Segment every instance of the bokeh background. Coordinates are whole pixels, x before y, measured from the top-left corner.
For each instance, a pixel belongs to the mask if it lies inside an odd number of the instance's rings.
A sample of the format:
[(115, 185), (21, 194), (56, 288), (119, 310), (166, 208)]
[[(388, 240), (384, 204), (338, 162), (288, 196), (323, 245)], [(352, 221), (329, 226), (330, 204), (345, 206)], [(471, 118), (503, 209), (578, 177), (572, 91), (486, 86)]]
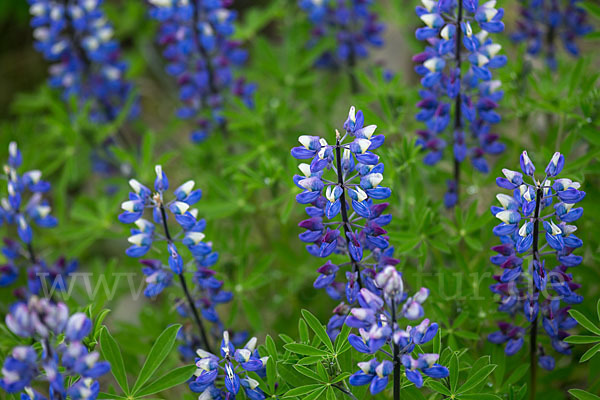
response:
[[(503, 167), (517, 169), (519, 153), (526, 148), (540, 170), (556, 149), (566, 154), (565, 176), (581, 181), (586, 194), (584, 216), (578, 223), (584, 263), (572, 270), (586, 300), (576, 308), (595, 321), (595, 305), (600, 296), (599, 231), (600, 134), (598, 118), (600, 107), (598, 40), (581, 40), (582, 56), (576, 60), (559, 51), (559, 69), (553, 72), (508, 39), (518, 13), (518, 1), (508, 0), (498, 2), (506, 11), (507, 34), (496, 35), (510, 62), (497, 72), (506, 93), (499, 110), (504, 120), (495, 128), (507, 145), (505, 153), (491, 160), (491, 174), (483, 175), (465, 166), (463, 203), (453, 211), (444, 209), (442, 198), (452, 167), (446, 160), (437, 168), (426, 167), (414, 143), (419, 125), (414, 118), (420, 79), (413, 71), (412, 55), (423, 50), (413, 31), (422, 24), (414, 14), (414, 0), (377, 1), (376, 7), (386, 25), (385, 45), (356, 67), (361, 90), (352, 95), (347, 74), (314, 68), (315, 50), (305, 47), (312, 26), (293, 0), (237, 0), (233, 6), (239, 13), (236, 36), (250, 53), (248, 65), (242, 71), (249, 81), (257, 82), (256, 107), (250, 110), (237, 103), (227, 108), (230, 136), (214, 135), (200, 145), (189, 144), (189, 126), (174, 116), (179, 101), (175, 82), (163, 73), (165, 64), (155, 40), (156, 22), (148, 19), (143, 1), (105, 0), (104, 8), (115, 29), (141, 102), (141, 117), (117, 127), (127, 140), (116, 154), (124, 170), (147, 182), (153, 181), (154, 165), (161, 162), (172, 183), (194, 179), (205, 195), (197, 207), (208, 223), (207, 236), (221, 256), (216, 269), (236, 298), (221, 312), (229, 327), (247, 330), (261, 338), (268, 333), (296, 336), (300, 309), (309, 309), (325, 323), (336, 305), (326, 294), (311, 287), (321, 262), (308, 254), (297, 237), (304, 210), (294, 199), (298, 191), (291, 180), (298, 163), (288, 153), (300, 134), (334, 135), (335, 128), (341, 128), (351, 104), (364, 111), (368, 123), (375, 123), (387, 139), (379, 154), (386, 165), (385, 183), (394, 190), (390, 201), (394, 218), (389, 231), (409, 287), (428, 286), (432, 292), (426, 308), (429, 317), (443, 326), (444, 342), (455, 349), (468, 348), (467, 358), (490, 354), (494, 363), (504, 359), (503, 349), (484, 340), (501, 317), (489, 288), (495, 268), (488, 260), (497, 241), (490, 231), (496, 223), (489, 210), (498, 191), (493, 181)], [(42, 169), (53, 184), (52, 200), (59, 227), (39, 232), (41, 252), (50, 257), (63, 254), (79, 258), (82, 271), (90, 271), (93, 285), (105, 277), (111, 289), (116, 272), (136, 273), (135, 285), (141, 285), (142, 277), (138, 262), (125, 256), (127, 229), (117, 221), (120, 204), (128, 192), (127, 179), (118, 174), (103, 176), (93, 172), (92, 150), (109, 132), (84, 119), (69, 114), (58, 93), (46, 85), (48, 63), (33, 48), (27, 1), (0, 1), (0, 159), (6, 159), (8, 141), (18, 140), (27, 167)], [(133, 297), (125, 277), (116, 284), (114, 295), (101, 290), (91, 299), (82, 284), (77, 286), (71, 305), (91, 303), (112, 310), (106, 322), (121, 345), (127, 368), (137, 369), (139, 355), (132, 350), (141, 343), (147, 346), (170, 323), (178, 322), (173, 294), (166, 294), (154, 300)], [(567, 388), (580, 387), (600, 394), (600, 356), (581, 366), (577, 361), (589, 346), (575, 346), (572, 357), (559, 356), (555, 372), (540, 372), (539, 399), (564, 399)], [(507, 375), (527, 360), (524, 351), (504, 361), (492, 378), (503, 383)], [(1, 293), (3, 313), (12, 300), (10, 292)], [(394, 73), (391, 82), (383, 78), (384, 70)]]

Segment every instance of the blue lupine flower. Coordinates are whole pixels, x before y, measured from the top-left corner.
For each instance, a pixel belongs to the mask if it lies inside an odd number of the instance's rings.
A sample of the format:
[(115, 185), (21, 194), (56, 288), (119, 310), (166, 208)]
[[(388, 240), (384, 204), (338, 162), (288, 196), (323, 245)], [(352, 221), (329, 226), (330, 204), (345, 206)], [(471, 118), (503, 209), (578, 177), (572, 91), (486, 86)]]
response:
[[(99, 356), (98, 352), (89, 352), (87, 348), (81, 341), (91, 332), (92, 323), (84, 313), (76, 313), (70, 316), (66, 305), (31, 296), (27, 303), (22, 302), (14, 304), (6, 318), (6, 325), (14, 334), (40, 342), (43, 350), (40, 358), (33, 347), (21, 346), (15, 347), (10, 356), (5, 359), (0, 380), (0, 387), (9, 393), (21, 393), (21, 399), (39, 400), (44, 399), (42, 395), (32, 390), (30, 386), (34, 380), (44, 380), (50, 382), (50, 400), (65, 398), (67, 394), (74, 399), (95, 400), (99, 392), (99, 385), (96, 379), (110, 371), (109, 362), (98, 361)], [(65, 377), (80, 378), (65, 388)], [(58, 337), (64, 334), (64, 339)]]
[[(218, 262), (218, 253), (213, 251), (211, 242), (204, 242), (205, 236), (206, 221), (198, 218), (198, 210), (190, 208), (202, 198), (202, 191), (195, 188), (195, 182), (191, 180), (184, 183), (175, 189), (169, 200), (169, 181), (161, 166), (157, 164), (155, 168), (156, 176), (154, 184), (154, 193), (146, 186), (134, 179), (129, 180), (129, 184), (133, 191), (129, 193), (129, 200), (122, 203), (121, 208), (125, 211), (118, 216), (121, 222), (135, 225), (128, 240), (132, 245), (126, 250), (126, 254), (132, 257), (140, 257), (145, 255), (159, 242), (165, 242), (167, 260), (146, 259), (140, 261), (144, 266), (142, 271), (146, 277), (147, 285), (143, 293), (148, 297), (155, 297), (172, 284), (174, 275), (178, 277), (183, 290), (186, 295), (186, 300), (177, 304), (177, 311), (184, 317), (191, 317), (195, 319), (199, 312), (203, 318), (217, 325), (217, 329), (222, 330), (222, 325), (215, 307), (218, 304), (229, 302), (233, 296), (231, 292), (223, 290), (223, 282), (214, 277), (215, 271), (210, 268)], [(188, 291), (184, 276), (184, 271), (193, 271), (195, 288), (193, 294)], [(185, 261), (178, 248), (184, 245), (189, 251), (191, 258), (189, 262)], [(175, 233), (169, 223), (169, 218), (174, 219), (179, 230)], [(150, 220), (143, 218), (147, 209), (152, 216)], [(190, 338), (189, 343), (196, 343), (197, 336)], [(185, 345), (182, 349), (189, 355), (188, 349)], [(201, 321), (197, 318), (196, 323), (201, 325)], [(202, 336), (205, 328), (200, 328)], [(203, 346), (208, 347), (206, 341)]]
[[(491, 290), (500, 296), (499, 310), (512, 316), (522, 312), (533, 329), (539, 330), (538, 321), (542, 321), (543, 331), (550, 337), (552, 346), (560, 353), (569, 354), (570, 349), (563, 339), (569, 335), (566, 331), (577, 324), (568, 314), (569, 305), (581, 303), (584, 298), (574, 292), (580, 287), (567, 270), (583, 262), (582, 257), (572, 254), (574, 250), (582, 246), (582, 241), (573, 233), (578, 229), (569, 223), (576, 221), (583, 213), (583, 208), (572, 208), (585, 197), (585, 192), (579, 190), (580, 184), (565, 178), (553, 179), (560, 174), (564, 166), (564, 156), (556, 151), (545, 169), (545, 176), (541, 182), (535, 179), (535, 166), (525, 150), (520, 157), (521, 172), (503, 169), (504, 176), (496, 180), (498, 186), (513, 191), (513, 195), (499, 194), (497, 198), (502, 206), (492, 206), (491, 212), (502, 222), (493, 229), (494, 234), (500, 238), (502, 244), (491, 249), (499, 254), (491, 257), (491, 262), (503, 268), (503, 273), (494, 277), (498, 283), (491, 286)], [(512, 355), (521, 350), (525, 328), (500, 322), (500, 330), (487, 336), (492, 343), (506, 343), (505, 353)], [(554, 365), (554, 359), (540, 346), (537, 353), (539, 365), (550, 370)], [(526, 258), (531, 258), (528, 265), (524, 265)], [(554, 269), (549, 270), (549, 265), (554, 264)], [(532, 183), (524, 181), (528, 176)], [(546, 243), (542, 245), (542, 233)], [(561, 301), (567, 305), (561, 307)]]
[(49, 191), (51, 186), (48, 182), (41, 180), (42, 173), (38, 170), (27, 171), (21, 175), (18, 170), (22, 163), (22, 155), (15, 142), (11, 142), (9, 146), (9, 157), (8, 164), (4, 166), (4, 173), (3, 177), (7, 182), (7, 191), (8, 197), (0, 199), (0, 224), (4, 223), (16, 226), (19, 237), (27, 245), (32, 242), (33, 232), (31, 226), (32, 222), (41, 227), (48, 228), (56, 226), (57, 222), (56, 218), (50, 215), (51, 208), (48, 202), (43, 198), (43, 194)]
[(449, 374), (448, 368), (436, 363), (439, 357), (437, 354), (419, 354), (418, 359), (414, 360), (410, 355), (406, 354), (402, 356), (402, 363), (405, 368), (405, 374), (408, 380), (414, 383), (417, 388), (422, 387), (423, 381), (422, 374), (435, 379), (439, 379), (447, 377)]
[[(266, 399), (265, 393), (258, 387), (258, 382), (248, 376), (247, 372), (255, 372), (261, 375), (266, 373), (266, 364), (268, 357), (260, 357), (256, 348), (257, 339), (252, 337), (243, 348), (236, 349), (227, 331), (224, 330), (220, 348), (221, 358), (203, 350), (197, 350), (196, 364), (198, 368), (195, 374), (195, 379), (188, 384), (192, 392), (201, 393), (201, 398), (216, 398), (236, 396), (242, 388), (247, 397), (253, 400)], [(225, 388), (217, 386), (222, 379)]]
[[(416, 13), (427, 26), (416, 29), (416, 37), (429, 43), (425, 50), (412, 58), (418, 64), (414, 70), (423, 77), (421, 81), (423, 88), (420, 92), (421, 101), (416, 104), (420, 110), (415, 117), (426, 125), (426, 129), (418, 131), (417, 145), (424, 149), (424, 164), (433, 165), (442, 160), (447, 143), (452, 143), (454, 170), (454, 178), (449, 180), (444, 202), (447, 208), (457, 204), (459, 196), (460, 163), (469, 157), (474, 168), (484, 174), (490, 170), (484, 155), (500, 154), (506, 147), (498, 141), (498, 135), (491, 131), (493, 125), (500, 122), (501, 117), (495, 110), (503, 95), (500, 82), (492, 79), (492, 70), (504, 66), (508, 59), (500, 54), (501, 46), (492, 42), (487, 35), (503, 31), (504, 25), (501, 20), (504, 13), (503, 9), (495, 9), (495, 0), (481, 4), (477, 2), (458, 0), (463, 2), (459, 9), (457, 1), (437, 1), (422, 0), (423, 6), (416, 7)], [(463, 74), (461, 66), (464, 61), (469, 63), (469, 69)], [(448, 128), (452, 114), (453, 122), (452, 129)], [(461, 38), (458, 47), (456, 41), (459, 33)], [(476, 26), (481, 30), (475, 33)]]
[(394, 363), (404, 364), (406, 377), (418, 387), (422, 387), (422, 377), (418, 370), (433, 378), (445, 378), (449, 373), (446, 368), (435, 363), (437, 355), (430, 354), (421, 356), (416, 361), (409, 357), (417, 345), (425, 344), (434, 338), (438, 331), (438, 325), (424, 318), (415, 328), (409, 325), (403, 330), (399, 325), (399, 319), (417, 320), (423, 317), (422, 303), (428, 298), (428, 290), (423, 288), (409, 298), (402, 288), (404, 287), (401, 275), (394, 266), (387, 266), (374, 277), (377, 293), (363, 287), (358, 297), (359, 308), (352, 308), (345, 322), (349, 327), (358, 328), (360, 336), (351, 333), (348, 338), (349, 343), (360, 353), (375, 354), (387, 345), (392, 350), (384, 353), (393, 355), (393, 362), (385, 361), (380, 363), (375, 359), (359, 364), (360, 370), (350, 377), (350, 384), (355, 385), (370, 384), (370, 393), (375, 394), (384, 390), (388, 382), (388, 375), (392, 373)]
[(45, 228), (51, 228), (57, 226), (57, 219), (50, 214), (51, 208), (48, 202), (43, 196), (48, 193), (51, 187), (50, 183), (41, 179), (42, 173), (38, 170), (33, 170), (20, 174), (19, 170), (22, 163), (22, 155), (15, 142), (10, 142), (9, 147), (9, 159), (3, 170), (5, 175), (0, 176), (7, 181), (7, 198), (0, 199), (0, 224), (14, 225), (22, 245), (17, 241), (5, 237), (2, 251), (7, 264), (0, 266), (0, 287), (8, 286), (15, 282), (19, 275), (19, 268), (26, 269), (27, 287), (18, 289), (24, 298), (31, 294), (40, 295), (44, 286), (55, 291), (65, 291), (67, 284), (67, 279), (77, 268), (77, 260), (68, 261), (64, 258), (60, 258), (53, 264), (49, 264), (34, 252), (32, 224)]
[(576, 42), (578, 37), (584, 36), (593, 31), (593, 26), (587, 22), (587, 12), (580, 6), (581, 0), (521, 0), (521, 7), (520, 18), (517, 23), (517, 30), (510, 36), (515, 42), (525, 42), (527, 53), (532, 56), (543, 55), (549, 68), (555, 70), (557, 66), (556, 53), (557, 42), (560, 40), (568, 54), (577, 57), (580, 52)]
[(308, 45), (315, 46), (322, 38), (331, 37), (336, 38), (337, 46), (334, 52), (324, 52), (316, 62), (318, 66), (338, 68), (344, 66), (352, 67), (359, 59), (368, 57), (369, 47), (382, 47), (384, 42), (382, 36), (385, 26), (378, 21), (378, 16), (370, 9), (375, 2), (371, 0), (335, 0), (331, 1), (313, 0), (298, 0), (299, 5), (302, 10), (307, 13), (310, 21), (313, 25), (312, 38)]
[(228, 0), (202, 0), (181, 2), (177, 0), (150, 0), (150, 17), (160, 22), (158, 41), (164, 48), (163, 55), (168, 63), (165, 71), (174, 77), (179, 85), (181, 101), (184, 105), (177, 111), (177, 116), (182, 119), (193, 119), (197, 126), (190, 136), (193, 142), (201, 142), (214, 130), (220, 128), (224, 129), (226, 122), (223, 114), (224, 106), (230, 96), (235, 95), (244, 101), (248, 107), (252, 107), (255, 85), (246, 83), (244, 79), (234, 79), (233, 68), (242, 66), (247, 58), (247, 53), (240, 48), (240, 43), (230, 40), (234, 30), (233, 24), (236, 18), (236, 12), (227, 8), (232, 2)]
[[(30, 4), (31, 25), (34, 29), (35, 47), (48, 61), (54, 63), (50, 68), (49, 86), (61, 89), (65, 100), (75, 95), (81, 105), (91, 101), (92, 107), (90, 113), (92, 120), (99, 122), (109, 122), (115, 120), (132, 94), (132, 84), (125, 79), (128, 67), (126, 63), (122, 60), (118, 42), (113, 39), (113, 29), (101, 8), (102, 0), (69, 0), (65, 1), (47, 0), (28, 0)], [(132, 114), (137, 113), (137, 104), (131, 109)]]
[[(292, 156), (298, 159), (311, 159), (310, 163), (299, 164), (301, 175), (295, 175), (293, 180), (302, 191), (296, 198), (297, 202), (305, 205), (309, 219), (300, 222), (299, 226), (307, 230), (298, 236), (304, 242), (309, 243), (306, 247), (308, 252), (316, 257), (325, 258), (334, 254), (345, 256), (345, 262), (337, 265), (330, 260), (318, 270), (319, 276), (313, 285), (317, 288), (324, 288), (333, 299), (338, 300), (345, 296), (350, 305), (355, 302), (360, 288), (364, 287), (376, 290), (372, 277), (386, 265), (396, 265), (399, 261), (393, 258), (393, 247), (389, 245), (387, 232), (383, 227), (391, 222), (391, 214), (383, 214), (389, 203), (378, 203), (391, 195), (391, 189), (382, 186), (384, 167), (374, 151), (384, 143), (384, 135), (375, 135), (376, 125), (365, 126), (363, 113), (351, 107), (344, 125), (345, 135), (337, 133), (335, 145), (329, 145), (325, 139), (317, 136), (304, 135), (299, 137), (300, 146), (291, 149)], [(344, 273), (347, 279), (346, 285), (340, 285), (335, 279), (344, 266), (351, 270)], [(350, 143), (344, 143), (345, 138), (354, 138)], [(334, 329), (329, 331), (334, 337), (338, 330)]]

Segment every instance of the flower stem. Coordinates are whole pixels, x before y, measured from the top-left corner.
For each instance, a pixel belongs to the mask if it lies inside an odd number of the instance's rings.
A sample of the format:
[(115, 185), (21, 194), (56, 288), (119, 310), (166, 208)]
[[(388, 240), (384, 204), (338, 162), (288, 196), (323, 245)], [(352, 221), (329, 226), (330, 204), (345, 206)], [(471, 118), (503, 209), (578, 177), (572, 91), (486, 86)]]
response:
[(357, 282), (360, 288), (361, 286), (361, 281), (359, 263), (355, 261), (350, 253), (350, 224), (347, 212), (347, 205), (345, 196), (346, 190), (344, 186), (344, 179), (342, 170), (341, 153), (340, 138), (337, 136), (335, 149), (336, 153), (336, 160), (338, 179), (338, 183), (342, 191), (340, 198), (341, 210), (342, 218), (348, 253), (352, 266), (352, 271), (357, 274)]
[[(399, 349), (398, 345), (394, 342), (392, 337), (393, 355), (393, 364), (394, 368), (393, 379), (393, 400), (400, 400), (400, 370)], [(396, 323), (396, 306), (395, 299), (392, 297), (391, 304), (392, 330), (393, 330)]]
[[(455, 101), (454, 129), (455, 133), (463, 128), (462, 123), (461, 106), (462, 98), (461, 93), (462, 89), (461, 68), (461, 47), (462, 29), (461, 24), (463, 17), (463, 6), (462, 1), (458, 0), (458, 9), (456, 26), (455, 47), (455, 53), (456, 69), (458, 76), (455, 78), (458, 80), (459, 88)], [(454, 178), (457, 201), (456, 205), (459, 206), (460, 196), (460, 162), (453, 155), (454, 163)]]
[[(535, 400), (536, 394), (537, 358), (537, 338), (538, 318), (537, 313), (531, 325), (530, 332), (530, 383), (529, 387), (530, 391), (530, 400)], [(534, 216), (533, 239), (533, 261), (537, 261), (539, 264), (539, 251), (538, 247), (539, 235), (540, 207), (543, 194), (543, 188), (537, 188), (536, 193), (536, 202)], [(532, 288), (534, 297), (537, 292), (537, 288), (534, 283)], [(532, 268), (536, 268), (534, 263)]]
[[(209, 342), (207, 334), (192, 297), (189, 291), (185, 277), (182, 271), (178, 276), (187, 301), (191, 311), (194, 319), (198, 328), (206, 351), (212, 353)], [(169, 243), (172, 243), (172, 239), (168, 228), (166, 212), (163, 204), (161, 202), (160, 207), (161, 217), (163, 224), (165, 235)]]

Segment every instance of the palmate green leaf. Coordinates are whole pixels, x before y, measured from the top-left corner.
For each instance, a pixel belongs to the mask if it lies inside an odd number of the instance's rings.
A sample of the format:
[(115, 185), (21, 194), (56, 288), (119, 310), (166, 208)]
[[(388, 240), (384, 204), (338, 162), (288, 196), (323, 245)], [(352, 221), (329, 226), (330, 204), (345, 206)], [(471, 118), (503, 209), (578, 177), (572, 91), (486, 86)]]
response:
[(487, 365), (474, 372), (472, 376), (470, 376), (464, 384), (458, 389), (457, 393), (464, 393), (474, 389), (481, 383), (493, 372), (497, 365), (491, 364), (492, 365)]
[(510, 376), (505, 383), (504, 386), (507, 387), (511, 385), (516, 384), (526, 373), (529, 369), (529, 365), (528, 364), (524, 364), (520, 366), (510, 375)]
[(452, 393), (456, 393), (457, 385), (458, 385), (459, 371), (459, 363), (457, 355), (455, 353), (451, 356), (449, 365), (450, 381), (450, 388), (452, 392)]
[(267, 361), (266, 369), (267, 381), (269, 387), (271, 391), (274, 391), (277, 378), (277, 366), (275, 361), (273, 357), (269, 357)]
[(442, 332), (441, 328), (438, 328), (438, 331), (436, 335), (433, 340), (433, 353), (438, 354), (439, 354), (441, 350), (441, 346)]
[(600, 343), (599, 343), (595, 345), (587, 351), (583, 355), (579, 361), (581, 363), (585, 362), (592, 358), (596, 353), (600, 352)]
[(168, 327), (161, 333), (155, 342), (150, 351), (141, 370), (132, 390), (134, 395), (138, 393), (143, 385), (149, 380), (171, 351), (173, 347), (176, 337), (181, 325), (177, 324)]
[(323, 379), (319, 374), (307, 367), (300, 365), (293, 365), (294, 369), (304, 375), (314, 380), (321, 382), (325, 382), (327, 379)]
[(430, 379), (425, 382), (425, 385), (435, 391), (444, 395), (451, 396), (452, 392), (443, 384), (439, 381), (432, 379)]
[(274, 359), (274, 361), (278, 361), (278, 357), (276, 345), (274, 341), (270, 335), (267, 335), (265, 339), (265, 344), (270, 357)]
[(348, 337), (351, 330), (351, 328), (346, 324), (344, 324), (344, 325), (341, 330), (341, 331), (336, 338), (335, 343), (335, 353), (340, 354), (344, 352), (342, 350), (348, 342)]
[(577, 335), (573, 335), (565, 338), (564, 341), (568, 343), (577, 344), (587, 344), (600, 342), (600, 336), (595, 336)]
[(590, 321), (587, 317), (577, 310), (571, 309), (570, 311), (569, 309), (569, 314), (582, 326), (586, 329), (598, 335), (600, 335), (600, 328)]
[(129, 395), (129, 388), (126, 375), (125, 368), (121, 352), (117, 343), (108, 330), (105, 326), (102, 330), (100, 335), (101, 351), (102, 356), (111, 364), (111, 372), (115, 378), (119, 386), (126, 395)]
[(310, 311), (304, 309), (300, 312), (310, 327), (313, 331), (319, 338), (324, 345), (328, 348), (330, 352), (334, 351), (333, 345), (324, 327), (321, 323)]
[(284, 347), (285, 349), (297, 354), (303, 355), (314, 356), (326, 356), (330, 354), (325, 351), (306, 344), (296, 343), (285, 344)]
[(309, 384), (311, 385), (306, 385), (294, 388), (287, 392), (285, 394), (283, 397), (295, 397), (305, 395), (323, 387), (325, 386), (321, 384)]
[(567, 392), (579, 400), (600, 400), (600, 397), (583, 390), (579, 389), (571, 389)]
[(127, 399), (127, 397), (122, 396), (108, 393), (100, 392), (98, 395), (98, 399), (101, 400), (110, 400), (123, 399)]
[(349, 377), (351, 374), (347, 372), (343, 372), (330, 382), (333, 384), (333, 383), (337, 383), (342, 381)]
[(322, 398), (323, 394), (328, 388), (328, 386), (326, 385), (321, 385), (321, 388), (304, 397), (303, 396), (303, 400), (313, 400)]
[(305, 343), (309, 342), (309, 337), (308, 328), (306, 323), (303, 319), (299, 319), (298, 324), (299, 336), (301, 341)]
[(299, 365), (311, 365), (321, 361), (326, 357), (322, 356), (309, 356), (301, 359), (296, 363)]
[(157, 393), (179, 385), (185, 383), (194, 373), (197, 367), (193, 364), (177, 368), (171, 371), (147, 385), (141, 390), (134, 395), (137, 397), (142, 397)]

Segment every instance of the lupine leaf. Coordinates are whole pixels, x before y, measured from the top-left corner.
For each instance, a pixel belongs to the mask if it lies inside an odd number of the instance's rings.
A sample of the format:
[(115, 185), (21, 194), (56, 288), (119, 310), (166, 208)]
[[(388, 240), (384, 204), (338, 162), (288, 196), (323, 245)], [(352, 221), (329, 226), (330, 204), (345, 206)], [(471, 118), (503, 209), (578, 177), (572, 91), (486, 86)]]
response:
[(324, 379), (321, 377), (314, 371), (307, 367), (300, 365), (293, 365), (294, 369), (304, 375), (308, 377), (317, 381), (324, 382), (328, 379)]
[(298, 327), (300, 339), (302, 343), (308, 343), (309, 341), (309, 335), (308, 328), (306, 323), (303, 319), (299, 319), (298, 323)]
[(297, 354), (313, 356), (313, 355), (320, 356), (325, 356), (329, 354), (326, 351), (318, 349), (309, 345), (298, 343), (291, 343), (284, 345), (284, 348), (288, 350)]
[(318, 399), (322, 397), (324, 391), (327, 390), (328, 386), (326, 385), (321, 385), (320, 384), (321, 388), (304, 397), (303, 399), (305, 400), (309, 400)]
[(307, 310), (303, 309), (301, 312), (304, 318), (310, 327), (315, 333), (319, 338), (324, 345), (332, 352), (334, 351), (333, 345), (325, 329), (319, 320), (311, 313)]
[(467, 392), (475, 388), (481, 383), (493, 372), (497, 365), (492, 364), (483, 367), (477, 371), (470, 377), (466, 381), (458, 390), (459, 393)]
[(194, 373), (197, 368), (193, 363), (192, 365), (188, 365), (177, 368), (171, 371), (147, 385), (144, 385), (144, 388), (135, 394), (136, 397), (142, 397), (163, 391), (186, 382)]
[(122, 396), (108, 393), (100, 392), (98, 395), (98, 399), (100, 400), (104, 400), (123, 399), (127, 399), (127, 397)]
[(595, 336), (577, 335), (573, 335), (565, 338), (564, 341), (568, 343), (579, 344), (588, 344), (593, 343), (600, 342), (600, 336)]
[(440, 354), (441, 348), (442, 331), (440, 327), (434, 339), (433, 340), (433, 353), (438, 354)]
[(285, 393), (284, 397), (294, 397), (303, 395), (314, 392), (316, 390), (323, 387), (323, 385), (321, 384), (309, 384), (311, 385), (306, 385), (294, 388), (289, 391)]
[(278, 361), (278, 355), (276, 345), (273, 339), (272, 339), (270, 335), (267, 335), (265, 339), (265, 344), (270, 357), (274, 359), (274, 361)]
[(352, 375), (351, 374), (347, 372), (344, 372), (339, 375), (333, 380), (332, 379), (331, 383), (337, 383), (342, 381), (348, 377)]
[(266, 370), (267, 378), (267, 382), (272, 392), (275, 388), (275, 384), (277, 375), (277, 366), (275, 361), (273, 357), (269, 357), (267, 361)]
[(336, 397), (332, 387), (330, 386), (329, 385), (327, 390), (326, 397), (329, 400), (336, 400)]
[(600, 322), (600, 298), (597, 303), (597, 311), (598, 319)]
[(507, 380), (504, 385), (509, 386), (517, 383), (525, 374), (529, 369), (529, 365), (528, 364), (524, 364), (515, 369), (515, 370), (510, 376)]
[(600, 397), (583, 390), (579, 389), (571, 389), (567, 392), (579, 400), (600, 400)]
[(459, 363), (457, 355), (454, 353), (450, 359), (449, 367), (450, 379), (450, 386), (452, 393), (456, 393), (457, 385), (458, 385), (459, 371)]
[(587, 317), (577, 310), (571, 309), (570, 311), (569, 309), (569, 314), (582, 326), (586, 329), (598, 335), (600, 335), (600, 328), (598, 327), (590, 321)]
[(444, 385), (439, 381), (432, 379), (430, 379), (425, 382), (425, 386), (427, 386), (433, 390), (437, 392), (445, 395), (450, 396), (452, 395), (452, 392)]
[(132, 390), (135, 395), (140, 389), (152, 376), (168, 355), (173, 347), (176, 337), (181, 325), (177, 324), (168, 327), (162, 332), (153, 345), (146, 359)]
[(296, 363), (299, 365), (311, 365), (321, 361), (324, 359), (324, 356), (309, 356), (301, 359)]
[(121, 352), (117, 343), (108, 330), (105, 326), (100, 335), (101, 351), (102, 356), (111, 364), (111, 372), (115, 378), (119, 386), (127, 396), (129, 393), (129, 388), (126, 375), (125, 368)]
[(486, 366), (490, 364), (490, 357), (488, 356), (483, 356), (474, 362), (469, 371), (469, 374), (467, 380), (472, 376), (476, 373), (475, 372)]
[(588, 361), (591, 358), (598, 352), (600, 352), (600, 343), (599, 343), (595, 345), (594, 346), (584, 353), (579, 362), (581, 363), (584, 362)]
[(341, 330), (341, 331), (336, 338), (335, 343), (335, 353), (340, 354), (342, 353), (341, 349), (343, 348), (348, 341), (347, 339), (351, 330), (351, 329), (348, 325), (344, 324)]

